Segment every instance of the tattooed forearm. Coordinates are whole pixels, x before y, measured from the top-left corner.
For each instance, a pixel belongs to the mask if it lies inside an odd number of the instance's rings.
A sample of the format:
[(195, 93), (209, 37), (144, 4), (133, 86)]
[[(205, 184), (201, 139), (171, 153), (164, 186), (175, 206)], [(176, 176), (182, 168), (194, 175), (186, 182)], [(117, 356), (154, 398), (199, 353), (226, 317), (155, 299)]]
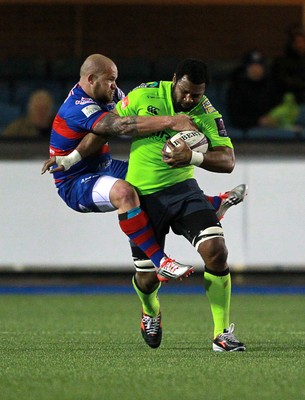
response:
[(133, 116), (119, 117), (115, 112), (110, 112), (103, 117), (96, 125), (93, 130), (94, 134), (103, 136), (107, 135), (112, 136), (120, 136), (124, 135), (129, 136), (143, 136), (169, 128), (175, 131), (190, 130), (196, 128), (196, 126), (188, 115), (184, 114), (180, 114), (173, 116)]
[(120, 136), (124, 135), (129, 136), (134, 136), (139, 134), (137, 120), (139, 119), (135, 116), (121, 117), (113, 113), (109, 113), (96, 125), (94, 129), (94, 133), (101, 135)]

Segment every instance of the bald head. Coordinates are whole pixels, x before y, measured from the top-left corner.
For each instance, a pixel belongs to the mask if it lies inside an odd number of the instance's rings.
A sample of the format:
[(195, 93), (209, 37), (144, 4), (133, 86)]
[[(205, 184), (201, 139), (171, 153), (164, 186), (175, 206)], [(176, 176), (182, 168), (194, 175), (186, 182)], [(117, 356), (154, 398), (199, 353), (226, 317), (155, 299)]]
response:
[(99, 75), (103, 73), (108, 69), (114, 67), (116, 67), (113, 61), (109, 58), (101, 54), (93, 54), (87, 57), (87, 58), (82, 65), (80, 71), (80, 78), (85, 77), (91, 75), (89, 74), (94, 74)]
[(83, 90), (91, 97), (100, 103), (107, 104), (113, 101), (113, 99), (116, 87), (116, 80), (118, 76), (118, 72), (116, 64), (109, 58), (100, 54), (89, 55), (82, 65), (80, 71), (80, 79), (79, 83)]

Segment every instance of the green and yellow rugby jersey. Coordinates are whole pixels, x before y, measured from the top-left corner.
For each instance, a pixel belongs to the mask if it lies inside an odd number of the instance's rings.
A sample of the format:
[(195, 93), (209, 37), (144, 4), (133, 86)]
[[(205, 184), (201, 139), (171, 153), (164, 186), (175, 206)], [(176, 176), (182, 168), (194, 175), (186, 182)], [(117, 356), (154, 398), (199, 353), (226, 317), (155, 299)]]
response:
[[(188, 166), (177, 168), (171, 168), (163, 161), (161, 152), (164, 145), (167, 140), (177, 132), (169, 129), (152, 134), (132, 139), (129, 164), (126, 180), (136, 187), (141, 195), (151, 194), (165, 188), (186, 180), (194, 176), (194, 166)], [(117, 104), (116, 109), (120, 116), (172, 116), (176, 114), (173, 107), (171, 95), (172, 82), (168, 81), (160, 81), (143, 84), (129, 93), (128, 95)], [(233, 147), (230, 139), (227, 135), (220, 113), (214, 109), (207, 97), (203, 96), (201, 102), (187, 114), (191, 116), (201, 132), (203, 132), (209, 140), (209, 147), (222, 146)]]

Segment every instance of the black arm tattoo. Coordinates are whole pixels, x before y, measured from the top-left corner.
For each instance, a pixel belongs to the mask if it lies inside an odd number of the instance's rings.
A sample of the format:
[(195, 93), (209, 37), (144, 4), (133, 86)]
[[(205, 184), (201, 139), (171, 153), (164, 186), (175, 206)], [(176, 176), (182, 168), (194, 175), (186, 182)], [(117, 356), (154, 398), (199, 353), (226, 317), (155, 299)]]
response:
[(101, 135), (120, 136), (124, 135), (129, 136), (133, 136), (138, 134), (137, 123), (137, 116), (120, 117), (114, 113), (110, 112), (103, 118), (97, 123), (94, 129), (94, 133), (97, 135)]

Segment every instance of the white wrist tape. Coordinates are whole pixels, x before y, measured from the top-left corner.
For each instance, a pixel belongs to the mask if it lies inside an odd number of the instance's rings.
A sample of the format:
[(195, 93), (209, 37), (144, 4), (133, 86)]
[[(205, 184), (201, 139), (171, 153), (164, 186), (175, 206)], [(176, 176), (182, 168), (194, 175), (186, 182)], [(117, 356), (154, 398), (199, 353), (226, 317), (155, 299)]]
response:
[(56, 164), (59, 166), (63, 166), (65, 170), (65, 171), (69, 170), (72, 166), (79, 162), (82, 158), (80, 154), (77, 150), (75, 150), (66, 156), (56, 156)]
[(193, 151), (192, 152), (192, 157), (191, 155), (190, 165), (200, 166), (202, 163), (204, 159), (204, 154), (199, 152)]

